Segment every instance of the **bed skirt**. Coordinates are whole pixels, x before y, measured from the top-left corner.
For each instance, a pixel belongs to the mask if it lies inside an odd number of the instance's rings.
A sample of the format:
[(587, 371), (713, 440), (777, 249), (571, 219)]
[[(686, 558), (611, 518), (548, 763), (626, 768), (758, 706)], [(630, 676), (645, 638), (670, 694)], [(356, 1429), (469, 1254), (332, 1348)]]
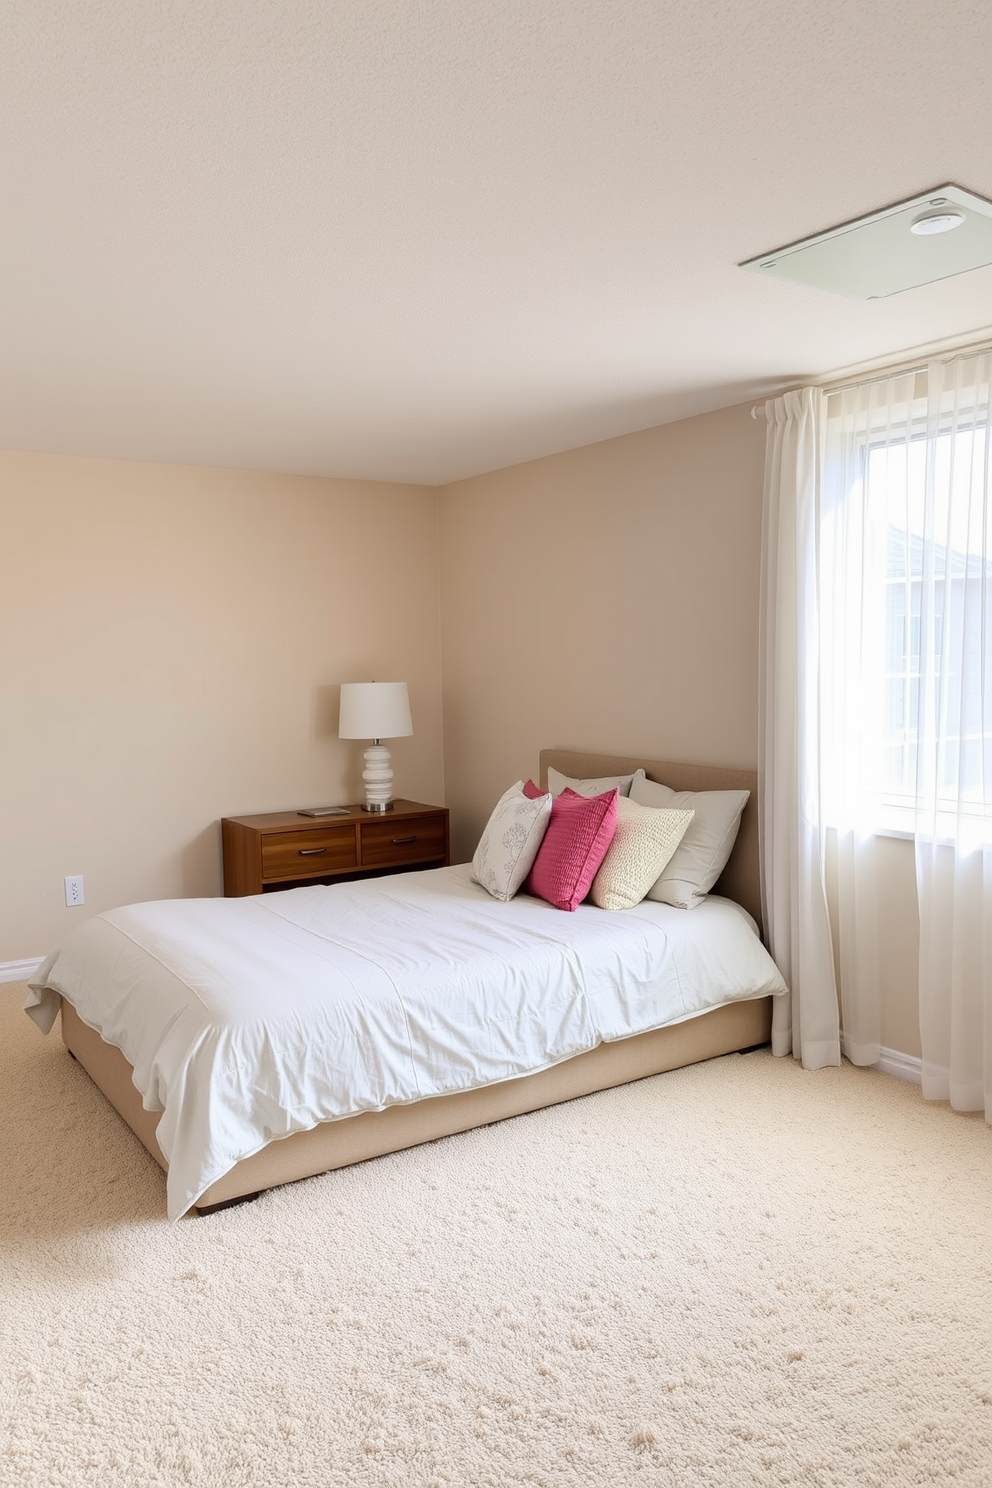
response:
[[(767, 1043), (770, 1037), (772, 998), (765, 998), (729, 1004), (683, 1022), (599, 1046), (550, 1068), (494, 1085), (328, 1122), (274, 1142), (234, 1166), (202, 1194), (195, 1208), (201, 1213), (255, 1196), (263, 1190), (528, 1112), (707, 1059)], [(168, 1166), (154, 1135), (160, 1113), (146, 1110), (131, 1079), (132, 1069), (122, 1052), (85, 1024), (67, 1001), (62, 1002), (61, 1024), (63, 1042), (164, 1171)]]

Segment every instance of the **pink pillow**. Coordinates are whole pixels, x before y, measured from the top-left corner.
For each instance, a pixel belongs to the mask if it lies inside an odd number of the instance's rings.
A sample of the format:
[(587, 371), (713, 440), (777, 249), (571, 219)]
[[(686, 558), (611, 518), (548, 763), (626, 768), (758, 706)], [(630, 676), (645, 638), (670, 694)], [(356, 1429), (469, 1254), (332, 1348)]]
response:
[(532, 780), (528, 779), (522, 787), (524, 795), (530, 799), (537, 799), (548, 793), (542, 790)]
[(526, 891), (563, 910), (574, 911), (587, 895), (597, 871), (615, 834), (618, 817), (618, 789), (597, 796), (583, 797), (567, 787), (553, 802), (549, 824), (531, 871), (524, 885)]

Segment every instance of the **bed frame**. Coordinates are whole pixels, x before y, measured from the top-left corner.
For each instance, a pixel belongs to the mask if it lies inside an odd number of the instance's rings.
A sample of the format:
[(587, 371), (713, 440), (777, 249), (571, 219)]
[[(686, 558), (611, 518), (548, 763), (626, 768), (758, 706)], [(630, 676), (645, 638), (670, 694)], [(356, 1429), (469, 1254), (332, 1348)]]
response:
[[(771, 997), (725, 1006), (676, 1025), (605, 1044), (543, 1071), (487, 1087), (333, 1121), (279, 1140), (241, 1162), (205, 1191), (196, 1207), (201, 1214), (255, 1197), (266, 1189), (703, 1060), (767, 1043), (770, 1037)], [(747, 789), (751, 792), (731, 859), (714, 891), (740, 902), (761, 925), (755, 772), (554, 749), (540, 752), (541, 783), (546, 784), (548, 766), (576, 779), (625, 774), (643, 766), (648, 776), (679, 790)], [(154, 1134), (161, 1113), (144, 1110), (125, 1055), (82, 1022), (70, 1004), (63, 1001), (61, 1022), (63, 1043), (164, 1170), (168, 1167)]]

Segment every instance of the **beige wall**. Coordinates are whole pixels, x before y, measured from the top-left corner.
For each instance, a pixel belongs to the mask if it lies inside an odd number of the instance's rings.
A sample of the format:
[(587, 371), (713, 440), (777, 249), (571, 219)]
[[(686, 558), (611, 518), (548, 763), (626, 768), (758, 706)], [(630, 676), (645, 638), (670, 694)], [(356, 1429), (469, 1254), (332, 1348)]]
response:
[(881, 1042), (883, 1046), (917, 1058), (921, 1056), (918, 994), (919, 917), (917, 905), (914, 844), (911, 840), (881, 837), (878, 842), (879, 894), (879, 915), (885, 932), (880, 951)]
[[(921, 1056), (918, 996), (919, 919), (916, 886), (914, 845), (911, 839), (880, 835), (876, 850), (878, 911), (882, 937), (879, 948), (879, 1010), (882, 1047), (916, 1058)], [(826, 871), (828, 904), (831, 912), (835, 966), (840, 966), (836, 838), (828, 832)]]
[[(441, 492), (441, 593), (447, 802), (452, 808), (454, 856), (469, 858), (495, 798), (516, 778), (537, 772), (539, 748), (551, 745), (754, 767), (758, 757), (758, 598), (765, 427), (740, 406), (590, 446), (446, 487)], [(907, 1054), (919, 1056), (916, 962), (918, 932), (912, 844), (885, 838), (880, 845), (880, 900), (887, 931), (881, 957), (882, 1044)]]
[[(0, 963), (45, 954), (81, 917), (129, 901), (176, 895), (212, 895), (220, 891), (220, 816), (361, 797), (361, 744), (336, 739), (337, 683), (374, 677), (409, 681), (415, 734), (392, 744), (397, 793), (429, 802), (443, 802), (436, 492), (425, 488), (208, 469), (3, 453), (0, 469)], [(64, 908), (63, 876), (82, 872), (88, 901), (83, 909)]]
[(645, 431), (448, 486), (441, 491), (442, 642), (445, 697), (446, 784), (457, 853), (468, 857), (495, 798), (515, 779), (537, 771), (540, 747), (561, 746), (755, 767), (757, 760), (757, 620), (764, 430), (742, 406)]

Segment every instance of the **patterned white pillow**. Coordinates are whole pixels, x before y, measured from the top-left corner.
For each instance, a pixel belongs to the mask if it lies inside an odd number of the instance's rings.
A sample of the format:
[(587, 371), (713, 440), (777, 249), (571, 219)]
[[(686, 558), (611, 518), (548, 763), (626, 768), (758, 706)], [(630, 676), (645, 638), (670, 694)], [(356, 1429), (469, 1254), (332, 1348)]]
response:
[(621, 796), (616, 833), (593, 882), (591, 896), (594, 903), (605, 910), (620, 910), (633, 907), (642, 901), (672, 858), (694, 816), (693, 810), (649, 808)]
[(496, 899), (507, 901), (517, 893), (530, 871), (542, 842), (550, 820), (552, 801), (550, 792), (533, 799), (525, 796), (522, 780), (506, 791), (497, 803), (481, 837), (472, 861), (471, 876)]

